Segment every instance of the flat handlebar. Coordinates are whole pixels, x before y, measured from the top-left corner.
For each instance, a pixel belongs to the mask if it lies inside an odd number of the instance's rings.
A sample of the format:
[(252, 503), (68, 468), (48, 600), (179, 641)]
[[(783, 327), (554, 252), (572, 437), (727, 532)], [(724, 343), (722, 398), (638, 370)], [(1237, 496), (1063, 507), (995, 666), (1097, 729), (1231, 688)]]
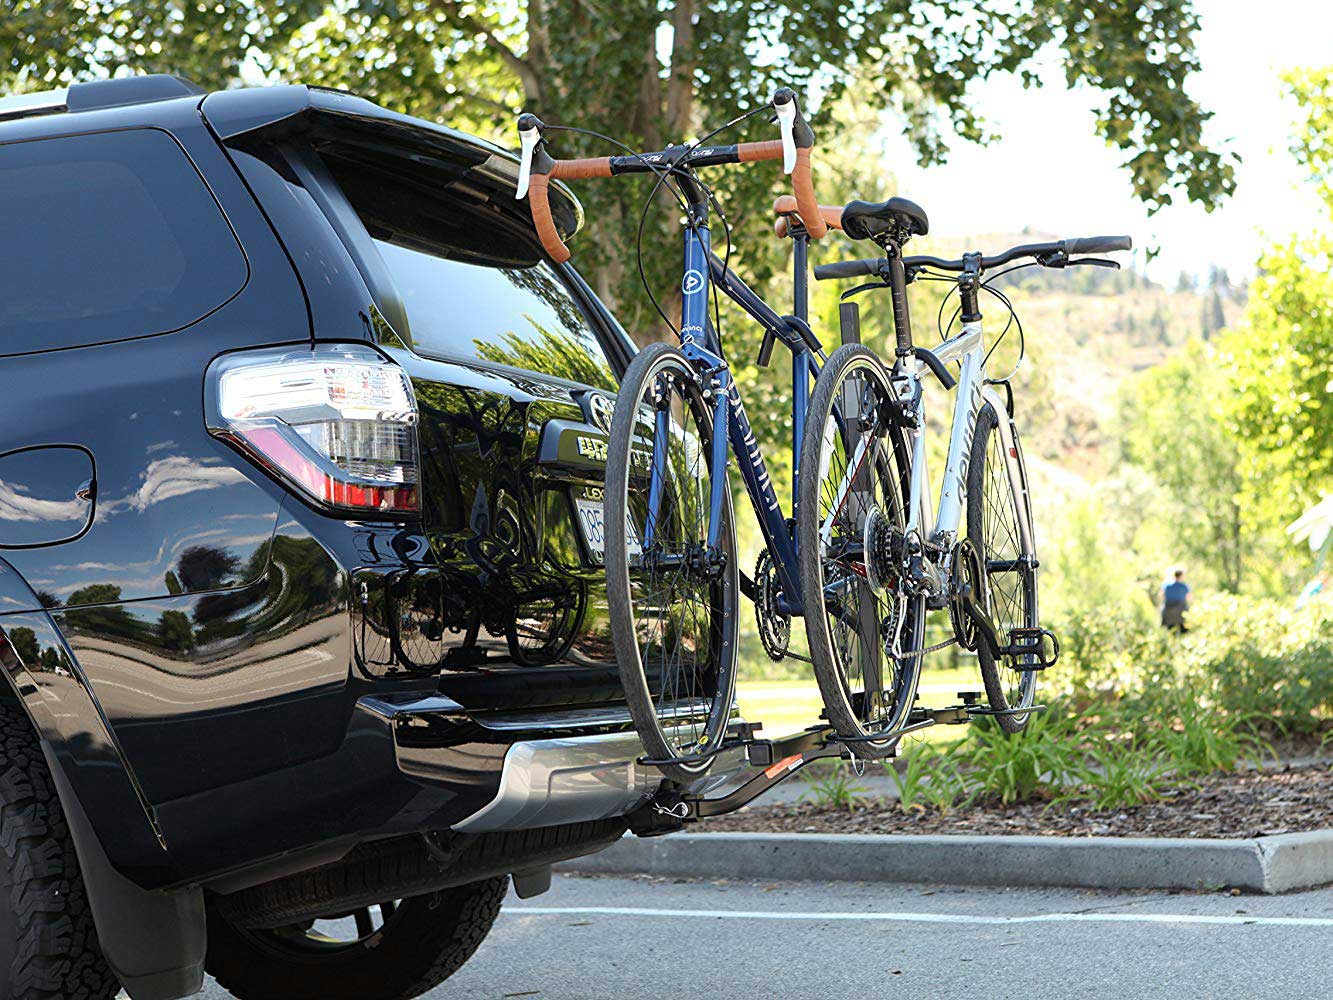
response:
[[(1066, 258), (1077, 255), (1107, 253), (1132, 249), (1132, 239), (1128, 236), (1097, 236), (1016, 246), (992, 257), (981, 257), (980, 266), (981, 271), (1001, 266), (1019, 258), (1057, 256)], [(841, 261), (815, 266), (814, 275), (818, 280), (857, 277), (877, 277), (886, 264), (886, 258), (881, 258)], [(928, 255), (905, 256), (902, 262), (907, 269), (929, 267), (945, 271), (962, 272), (968, 267), (965, 259), (948, 260)]]

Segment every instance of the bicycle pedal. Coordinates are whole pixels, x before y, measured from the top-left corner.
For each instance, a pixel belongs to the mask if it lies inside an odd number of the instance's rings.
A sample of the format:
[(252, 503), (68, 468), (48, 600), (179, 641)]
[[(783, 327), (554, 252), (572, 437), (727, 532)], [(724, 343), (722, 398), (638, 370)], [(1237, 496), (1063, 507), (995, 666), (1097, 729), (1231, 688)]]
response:
[[(1060, 655), (1060, 645), (1055, 633), (1048, 629), (1035, 627), (1021, 627), (1010, 630), (1008, 638), (1008, 643), (1002, 650), (1003, 655), (1014, 661), (1010, 667), (1019, 672), (1033, 672), (1045, 670), (1055, 665)], [(1025, 662), (1017, 662), (1020, 658), (1027, 658)]]

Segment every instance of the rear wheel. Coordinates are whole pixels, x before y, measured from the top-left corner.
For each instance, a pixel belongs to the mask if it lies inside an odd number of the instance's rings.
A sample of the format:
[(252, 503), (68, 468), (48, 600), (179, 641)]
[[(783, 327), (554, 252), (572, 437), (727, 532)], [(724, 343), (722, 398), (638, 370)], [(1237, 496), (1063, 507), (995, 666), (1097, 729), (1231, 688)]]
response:
[[(999, 416), (989, 403), (979, 411), (968, 471), (967, 532), (980, 557), (983, 568), (979, 602), (993, 622), (1001, 642), (1008, 644), (1011, 630), (1018, 627), (1039, 627), (1035, 549), (1026, 494), (1026, 472), (1016, 435), (1011, 454), (999, 429)], [(1007, 657), (995, 657), (984, 639), (977, 643), (978, 660), (990, 707), (999, 714), (1029, 708), (1034, 702), (1035, 672), (1014, 669), (1017, 664)], [(1004, 731), (1016, 734), (1026, 726), (1032, 713), (1019, 711), (1015, 714), (1000, 714), (995, 719)], [(1019, 657), (1019, 661), (1033, 660), (1032, 656)]]
[(273, 929), (249, 929), (236, 926), (211, 906), (206, 969), (239, 1000), (411, 1000), (443, 982), (467, 961), (487, 935), (499, 912), (509, 879), (498, 877), (417, 897), (385, 903)]
[(101, 953), (74, 846), (40, 743), (21, 707), (0, 702), (0, 867), (5, 889), (0, 894), (0, 996), (12, 1000), (111, 1000), (120, 988)]
[(706, 772), (730, 722), (735, 685), (738, 573), (729, 489), (715, 522), (710, 514), (712, 425), (710, 412), (693, 368), (679, 350), (659, 343), (640, 352), (626, 372), (615, 407), (608, 450), (604, 514), (608, 603), (611, 631), (627, 703), (649, 756), (669, 778), (688, 783)]
[(803, 607), (811, 657), (828, 718), (856, 756), (870, 760), (892, 754), (898, 738), (866, 739), (876, 734), (900, 731), (909, 721), (920, 671), (925, 612), (923, 599), (906, 595), (897, 552), (907, 521), (910, 457), (901, 429), (888, 421), (894, 395), (888, 373), (874, 352), (853, 343), (833, 352), (820, 374), (812, 394), (801, 452), (798, 498), (798, 556)]

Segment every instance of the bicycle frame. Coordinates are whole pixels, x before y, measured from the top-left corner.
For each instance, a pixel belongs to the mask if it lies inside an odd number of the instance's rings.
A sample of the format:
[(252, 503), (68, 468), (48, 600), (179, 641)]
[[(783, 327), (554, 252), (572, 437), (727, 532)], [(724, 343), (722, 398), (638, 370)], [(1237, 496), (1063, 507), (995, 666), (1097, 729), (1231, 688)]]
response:
[[(705, 205), (695, 205), (685, 229), (680, 340), (683, 355), (699, 370), (707, 399), (712, 401), (712, 451), (709, 462), (711, 484), (708, 541), (709, 548), (719, 545), (722, 514), (726, 496), (728, 449), (733, 454), (779, 576), (783, 591), (782, 612), (797, 615), (801, 613), (797, 544), (777, 496), (738, 389), (708, 314), (713, 284), (792, 352), (793, 415), (792, 439), (793, 469), (792, 521), (794, 525), (799, 454), (805, 426), (811, 381), (820, 371), (814, 350), (790, 320), (778, 314), (712, 253)], [(808, 310), (807, 236), (798, 232), (794, 237), (794, 317), (804, 324)], [(648, 499), (648, 529), (655, 522), (666, 472), (664, 454), (655, 447)], [(655, 441), (666, 440), (667, 413), (658, 413)], [(651, 530), (645, 530), (644, 546), (652, 544)]]
[[(925, 444), (925, 413), (923, 404), (917, 426), (909, 430), (912, 464), (906, 534), (928, 542), (931, 548), (948, 555), (960, 534), (967, 496), (967, 478), (978, 417), (983, 405), (989, 402), (996, 413), (1010, 485), (1024, 501), (1018, 518), (1024, 551), (1035, 551), (1028, 489), (1018, 452), (1017, 434), (1004, 400), (985, 379), (985, 348), (981, 320), (964, 323), (961, 332), (934, 348), (932, 353), (943, 363), (960, 362), (948, 449), (936, 516), (929, 532), (924, 529), (932, 524), (929, 491), (929, 476)], [(898, 374), (906, 377), (901, 391), (914, 394), (924, 366), (917, 358), (907, 356)]]

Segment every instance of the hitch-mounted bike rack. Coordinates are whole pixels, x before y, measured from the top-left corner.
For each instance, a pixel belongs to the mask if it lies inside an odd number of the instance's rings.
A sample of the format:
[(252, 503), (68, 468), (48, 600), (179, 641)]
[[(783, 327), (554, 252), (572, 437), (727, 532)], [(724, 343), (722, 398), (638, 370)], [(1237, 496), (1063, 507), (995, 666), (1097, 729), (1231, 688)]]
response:
[[(981, 692), (959, 692), (960, 704), (938, 709), (917, 708), (905, 726), (891, 733), (873, 734), (863, 738), (841, 737), (830, 725), (813, 726), (793, 735), (774, 740), (756, 738), (762, 723), (736, 723), (733, 728), (734, 738), (728, 740), (717, 750), (698, 756), (700, 760), (727, 750), (744, 748), (747, 766), (757, 771), (726, 794), (714, 797), (686, 792), (676, 782), (667, 782), (652, 800), (628, 816), (631, 830), (639, 837), (656, 836), (680, 830), (687, 824), (737, 811), (815, 760), (835, 758), (854, 759), (846, 744), (861, 739), (881, 740), (892, 739), (938, 724), (952, 725), (969, 723), (974, 717), (1023, 714), (1045, 710), (1043, 705), (999, 711), (978, 704)], [(653, 760), (645, 758), (637, 762), (642, 765), (653, 765)]]

